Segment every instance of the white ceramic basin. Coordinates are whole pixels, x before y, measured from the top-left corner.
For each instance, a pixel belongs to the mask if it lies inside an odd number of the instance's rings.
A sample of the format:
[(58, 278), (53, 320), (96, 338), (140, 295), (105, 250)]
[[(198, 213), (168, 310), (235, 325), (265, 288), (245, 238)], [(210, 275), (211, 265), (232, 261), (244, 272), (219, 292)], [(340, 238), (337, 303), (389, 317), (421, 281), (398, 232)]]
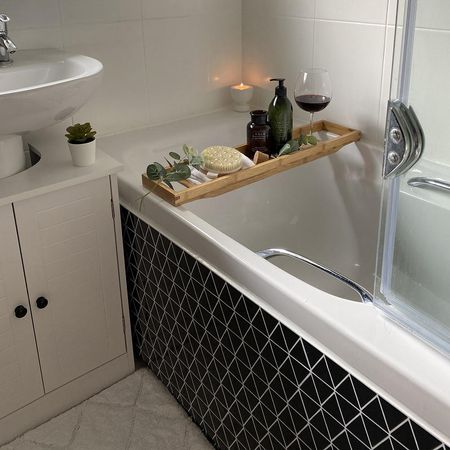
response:
[(0, 68), (0, 134), (22, 134), (26, 132), (38, 130), (54, 124), (72, 115), (87, 102), (100, 82), (103, 65), (99, 61), (86, 56), (69, 54), (56, 50), (44, 50), (40, 49), (19, 51), (14, 56), (14, 61), (11, 66)]

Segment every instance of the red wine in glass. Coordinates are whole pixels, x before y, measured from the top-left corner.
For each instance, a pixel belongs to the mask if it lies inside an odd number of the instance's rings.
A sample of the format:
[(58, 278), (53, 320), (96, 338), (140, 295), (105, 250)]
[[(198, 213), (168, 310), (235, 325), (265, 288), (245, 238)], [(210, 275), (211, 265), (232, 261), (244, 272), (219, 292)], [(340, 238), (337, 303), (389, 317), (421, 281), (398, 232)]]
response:
[(331, 87), (331, 83), (328, 71), (324, 69), (316, 68), (301, 70), (298, 77), (295, 89), (295, 100), (297, 104), (301, 109), (310, 113), (310, 135), (312, 135), (312, 128), (314, 113), (321, 111), (327, 107), (331, 100), (332, 96)]
[(307, 95), (300, 95), (295, 98), (296, 103), (301, 109), (310, 113), (315, 113), (321, 111), (326, 108), (330, 102), (332, 98), (322, 95), (313, 95), (315, 94), (310, 95), (306, 94)]

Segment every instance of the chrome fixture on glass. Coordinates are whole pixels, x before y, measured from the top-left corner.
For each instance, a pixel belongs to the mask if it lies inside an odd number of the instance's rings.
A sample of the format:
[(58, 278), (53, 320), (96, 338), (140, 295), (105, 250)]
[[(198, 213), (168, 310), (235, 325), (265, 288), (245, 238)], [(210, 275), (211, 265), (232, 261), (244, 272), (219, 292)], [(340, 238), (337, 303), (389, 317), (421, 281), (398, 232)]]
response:
[(11, 64), (13, 61), (10, 56), (12, 54), (17, 50), (16, 46), (13, 41), (9, 38), (8, 33), (8, 25), (7, 25), (10, 20), (8, 16), (4, 14), (0, 14), (0, 67)]
[(386, 150), (384, 156), (383, 173), (383, 177), (386, 178), (402, 174), (412, 168), (418, 161), (422, 155), (424, 147), (424, 136), (422, 128), (418, 119), (412, 107), (407, 107), (399, 100), (389, 101), (388, 110), (387, 123), (385, 141)]
[(360, 285), (347, 277), (335, 271), (309, 259), (303, 256), (285, 249), (274, 248), (272, 249), (268, 249), (256, 252), (256, 254), (267, 260), (279, 256), (287, 256), (301, 261), (326, 273), (345, 284), (358, 293), (360, 298), (363, 303), (373, 303), (373, 298), (372, 294)]

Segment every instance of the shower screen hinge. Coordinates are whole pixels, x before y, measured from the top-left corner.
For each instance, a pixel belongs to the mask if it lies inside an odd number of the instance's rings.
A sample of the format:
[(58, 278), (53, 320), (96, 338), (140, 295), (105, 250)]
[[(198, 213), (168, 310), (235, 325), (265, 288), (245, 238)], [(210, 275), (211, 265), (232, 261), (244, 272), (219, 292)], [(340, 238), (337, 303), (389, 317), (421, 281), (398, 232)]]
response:
[(424, 146), (424, 136), (422, 128), (418, 119), (412, 107), (407, 107), (399, 100), (389, 102), (388, 107), (387, 122), (385, 138), (385, 147), (383, 167), (383, 177), (386, 178), (402, 174), (406, 172), (417, 163), (422, 154)]

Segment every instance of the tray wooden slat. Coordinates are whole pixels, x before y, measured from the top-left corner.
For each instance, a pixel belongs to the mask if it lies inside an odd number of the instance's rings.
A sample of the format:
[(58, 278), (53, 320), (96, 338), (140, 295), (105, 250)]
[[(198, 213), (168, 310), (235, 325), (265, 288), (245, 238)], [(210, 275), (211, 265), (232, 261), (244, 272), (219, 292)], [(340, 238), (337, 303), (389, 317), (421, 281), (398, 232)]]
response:
[[(320, 142), (315, 146), (309, 146), (300, 151), (263, 162), (250, 168), (241, 170), (233, 174), (221, 176), (204, 184), (196, 185), (186, 180), (181, 182), (183, 189), (179, 191), (172, 190), (163, 183), (156, 183), (148, 178), (146, 174), (142, 174), (142, 183), (149, 190), (175, 206), (179, 206), (186, 203), (203, 198), (214, 197), (239, 188), (292, 168), (335, 153), (345, 145), (360, 140), (361, 136), (360, 131), (349, 128), (327, 121), (318, 121), (313, 124), (313, 132), (325, 131), (336, 135), (336, 137)], [(297, 138), (302, 134), (309, 134), (309, 125), (297, 128), (293, 132), (293, 138)], [(242, 152), (246, 151), (246, 145), (241, 145), (236, 149)]]

